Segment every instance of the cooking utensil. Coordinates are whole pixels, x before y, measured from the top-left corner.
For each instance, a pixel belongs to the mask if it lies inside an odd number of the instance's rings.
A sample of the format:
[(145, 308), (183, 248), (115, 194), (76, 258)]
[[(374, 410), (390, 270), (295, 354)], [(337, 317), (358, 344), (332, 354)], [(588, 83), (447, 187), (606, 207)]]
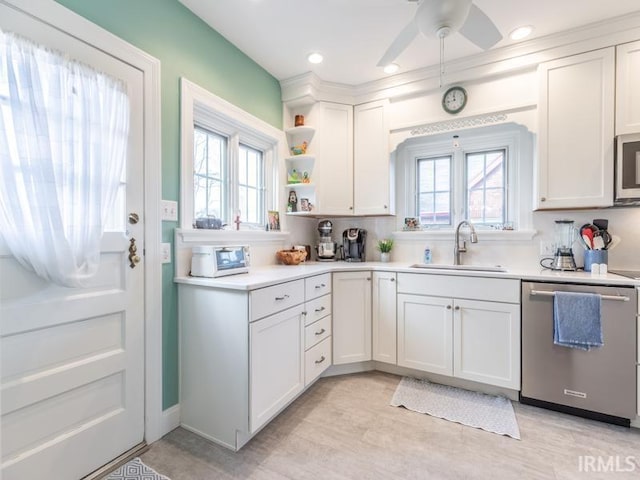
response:
[(593, 249), (594, 245), (593, 240), (593, 231), (589, 228), (584, 226), (581, 230), (581, 235), (583, 239), (586, 243), (589, 249)]

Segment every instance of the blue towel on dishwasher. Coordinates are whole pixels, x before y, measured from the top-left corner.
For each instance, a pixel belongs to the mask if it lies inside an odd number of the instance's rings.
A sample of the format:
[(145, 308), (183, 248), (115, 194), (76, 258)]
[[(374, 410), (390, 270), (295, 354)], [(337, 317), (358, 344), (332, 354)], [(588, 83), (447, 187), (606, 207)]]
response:
[(599, 347), (603, 345), (603, 339), (601, 319), (601, 298), (600, 294), (571, 292), (555, 292), (554, 299), (554, 344), (565, 347), (588, 350), (592, 347)]

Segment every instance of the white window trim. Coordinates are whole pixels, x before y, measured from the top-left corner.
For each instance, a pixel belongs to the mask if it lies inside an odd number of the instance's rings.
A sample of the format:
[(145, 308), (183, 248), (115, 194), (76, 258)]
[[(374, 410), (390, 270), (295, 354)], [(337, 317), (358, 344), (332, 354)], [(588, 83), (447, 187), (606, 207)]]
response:
[[(193, 190), (193, 136), (195, 123), (229, 137), (229, 144), (241, 143), (263, 151), (265, 182), (265, 210), (278, 210), (278, 166), (285, 143), (282, 131), (186, 79), (181, 77), (181, 186), (180, 225), (182, 229), (192, 229), (194, 205)], [(231, 185), (230, 211), (237, 211), (235, 186)], [(229, 168), (237, 168), (237, 160), (235, 150), (230, 148)]]
[[(399, 170), (397, 190), (403, 193), (398, 198), (397, 233), (399, 238), (412, 237), (417, 239), (432, 238), (452, 238), (457, 222), (461, 221), (464, 208), (465, 193), (463, 189), (454, 190), (452, 197), (453, 225), (431, 226), (420, 231), (412, 232), (402, 231), (404, 224), (404, 217), (414, 217), (417, 190), (416, 177), (416, 159), (450, 154), (454, 155), (453, 137), (456, 133), (460, 135), (460, 149), (459, 154), (463, 160), (465, 152), (470, 152), (503, 148), (508, 149), (507, 177), (508, 175), (507, 196), (508, 207), (507, 220), (514, 223), (516, 230), (512, 231), (483, 230), (497, 240), (519, 240), (532, 237), (535, 233), (532, 227), (532, 194), (533, 136), (524, 126), (512, 123), (435, 135), (415, 137), (407, 140), (398, 147)], [(462, 162), (454, 160), (452, 178), (461, 179), (463, 170)]]

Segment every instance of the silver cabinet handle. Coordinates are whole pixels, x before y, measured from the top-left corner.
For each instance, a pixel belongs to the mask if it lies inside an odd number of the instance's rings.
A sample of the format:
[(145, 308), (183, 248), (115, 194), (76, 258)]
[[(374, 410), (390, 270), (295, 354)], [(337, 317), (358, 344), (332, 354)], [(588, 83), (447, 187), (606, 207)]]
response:
[(390, 280), (391, 282), (395, 282), (395, 278), (391, 278)]
[(366, 278), (367, 281), (371, 281), (371, 278), (369, 277)]
[(305, 316), (309, 313), (306, 311), (302, 311), (304, 312), (301, 312), (303, 316)]
[(447, 305), (446, 308), (447, 309), (449, 310), (453, 308), (452, 307), (451, 305)]
[(321, 358), (320, 359), (315, 361), (315, 364), (319, 364), (325, 361), (325, 356), (321, 356)]
[(455, 308), (455, 310), (460, 310), (460, 306), (456, 305)]
[(285, 295), (279, 297), (275, 297), (276, 302), (277, 301), (281, 301), (289, 298), (289, 295), (285, 294)]
[(388, 208), (387, 205), (382, 206), (385, 208), (383, 209), (387, 209)]
[(316, 337), (318, 335), (321, 335), (325, 333), (326, 331), (323, 327), (320, 331), (316, 332), (315, 333)]
[(326, 308), (323, 306), (317, 309), (315, 309), (315, 312), (319, 312), (317, 313), (324, 311)]
[(545, 197), (541, 197), (540, 201), (543, 202), (547, 201), (546, 200), (546, 198)]
[(326, 287), (326, 284), (323, 283), (323, 284), (316, 285), (315, 288), (316, 289), (320, 289)]

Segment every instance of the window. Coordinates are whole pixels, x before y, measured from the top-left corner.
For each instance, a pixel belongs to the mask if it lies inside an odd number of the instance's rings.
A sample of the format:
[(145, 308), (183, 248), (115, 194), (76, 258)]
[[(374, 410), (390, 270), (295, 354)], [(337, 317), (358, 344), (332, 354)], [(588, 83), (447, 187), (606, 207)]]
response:
[(452, 156), (449, 155), (440, 157), (419, 159), (417, 161), (417, 209), (421, 224), (425, 225), (430, 224), (437, 225), (441, 224), (450, 225), (452, 213), (451, 208), (452, 204), (451, 193), (451, 172)]
[(507, 152), (506, 148), (492, 151), (465, 153), (466, 200), (466, 210), (468, 219), (477, 225), (504, 225), (506, 218), (506, 182), (505, 169)]
[(263, 230), (267, 211), (277, 209), (277, 155), (283, 135), (281, 131), (271, 126), (186, 80), (182, 78), (181, 91), (182, 105), (181, 118), (182, 140), (182, 198), (180, 215), (182, 228), (192, 228), (196, 218), (212, 215), (230, 225), (239, 213), (242, 228)]
[[(495, 229), (510, 228), (527, 229), (531, 225), (530, 202), (533, 137), (524, 126), (511, 124), (478, 128), (457, 132), (460, 138), (454, 143), (453, 133), (411, 138), (399, 145), (397, 152), (400, 168), (398, 172), (400, 191), (404, 191), (398, 199), (398, 212), (404, 211), (406, 217), (418, 217), (424, 229), (450, 229), (466, 218), (477, 226)], [(403, 227), (403, 216), (399, 215), (398, 227)]]

